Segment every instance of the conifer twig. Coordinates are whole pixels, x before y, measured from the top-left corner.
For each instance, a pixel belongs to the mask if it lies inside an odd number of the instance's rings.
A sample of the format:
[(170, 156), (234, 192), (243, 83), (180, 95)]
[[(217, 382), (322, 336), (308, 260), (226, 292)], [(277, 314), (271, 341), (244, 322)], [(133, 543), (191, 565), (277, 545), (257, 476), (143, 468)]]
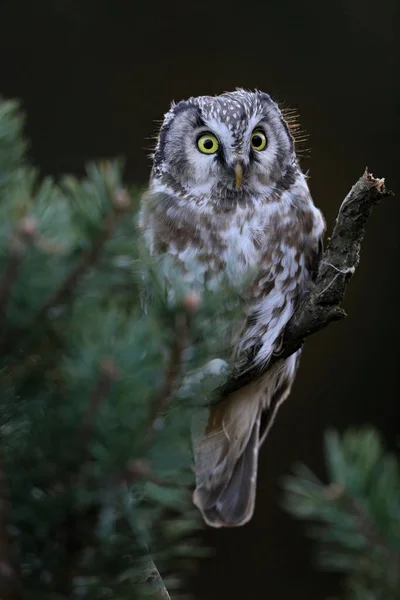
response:
[[(1, 600), (19, 600), (20, 596), (18, 589), (18, 584), (17, 575), (10, 556), (10, 538), (8, 530), (8, 525), (10, 520), (11, 506), (9, 486), (2, 465), (0, 463), (0, 596)], [(2, 461), (2, 455), (0, 452), (0, 461)]]
[[(162, 383), (151, 407), (147, 443), (150, 443), (157, 429), (156, 423), (157, 417), (163, 409), (177, 386), (177, 381), (181, 373), (184, 359), (184, 354), (189, 342), (188, 336), (190, 315), (195, 312), (201, 299), (195, 294), (189, 293), (184, 299), (184, 310), (176, 314), (172, 341)], [(155, 593), (153, 597), (162, 600), (171, 600), (168, 591), (156, 566), (151, 557), (147, 555), (140, 582), (150, 583)], [(152, 474), (150, 467), (145, 461), (131, 461), (127, 468), (129, 476), (138, 476), (146, 479), (161, 486), (170, 485)]]
[(332, 483), (325, 487), (325, 495), (328, 500), (339, 503), (348, 514), (350, 514), (354, 521), (357, 525), (360, 532), (368, 541), (371, 547), (381, 551), (386, 562), (388, 575), (392, 584), (400, 584), (400, 556), (394, 547), (390, 546), (388, 542), (364, 507), (353, 497), (348, 493), (344, 486), (336, 483)]
[(360, 251), (365, 232), (366, 224), (374, 206), (388, 196), (393, 196), (392, 192), (386, 189), (384, 179), (375, 178), (367, 169), (362, 177), (357, 181), (341, 204), (332, 235), (320, 261), (314, 288), (306, 297), (297, 309), (285, 329), (279, 354), (273, 355), (269, 362), (261, 368), (251, 365), (234, 373), (222, 389), (222, 397), (246, 385), (266, 372), (279, 360), (287, 358), (301, 348), (307, 337), (325, 327), (331, 322), (345, 318), (346, 314), (340, 306), (349, 282), (355, 271), (360, 259)]
[(15, 232), (10, 241), (10, 245), (8, 259), (4, 273), (0, 282), (0, 319), (3, 315), (13, 286), (17, 279), (27, 244), (32, 242), (36, 233), (36, 224), (33, 219), (26, 217), (19, 222), (16, 234)]
[(184, 352), (188, 344), (188, 336), (189, 318), (191, 310), (194, 310), (191, 305), (191, 298), (185, 298), (185, 310), (176, 314), (173, 335), (170, 351), (166, 366), (162, 383), (153, 402), (150, 414), (150, 428), (148, 436), (151, 439), (156, 429), (156, 420), (158, 415), (163, 409), (166, 404), (173, 393), (177, 383), (177, 380), (181, 372), (184, 355)]
[(59, 288), (48, 297), (33, 318), (27, 327), (14, 328), (6, 338), (0, 341), (0, 353), (5, 353), (9, 351), (10, 347), (24, 334), (29, 332), (36, 323), (44, 319), (47, 315), (50, 309), (60, 305), (68, 299), (73, 293), (79, 281), (87, 272), (92, 267), (96, 264), (105, 245), (113, 233), (116, 224), (120, 216), (128, 211), (131, 205), (129, 197), (125, 190), (121, 189), (116, 194), (113, 200), (112, 209), (104, 218), (100, 232), (86, 252), (83, 253), (80, 259), (75, 267), (62, 283)]
[(99, 234), (90, 247), (83, 255), (75, 267), (63, 282), (59, 288), (45, 301), (35, 318), (35, 321), (39, 320), (44, 317), (51, 308), (61, 304), (73, 293), (74, 289), (81, 278), (90, 268), (96, 264), (103, 249), (105, 244), (111, 236), (119, 217), (130, 208), (130, 201), (128, 196), (124, 190), (120, 190), (114, 199), (113, 208), (105, 217)]
[(187, 343), (187, 318), (186, 314), (178, 314), (176, 317), (172, 343), (169, 358), (166, 367), (162, 384), (157, 394), (153, 405), (152, 424), (157, 415), (163, 408), (173, 392), (176, 382), (181, 370), (183, 358), (183, 353)]
[(356, 598), (364, 598), (364, 590), (371, 592), (365, 598), (397, 599), (400, 588), (400, 556), (396, 534), (399, 522), (399, 473), (395, 457), (385, 452), (374, 428), (364, 430), (349, 430), (343, 434), (342, 441), (333, 432), (326, 436), (326, 468), (331, 480), (326, 485), (307, 467), (298, 464), (293, 475), (286, 477), (284, 503), (286, 510), (297, 518), (313, 524), (309, 534), (319, 542), (319, 563), (322, 568), (341, 572), (347, 576), (348, 589), (355, 590), (354, 584), (360, 591)]
[(118, 372), (115, 364), (113, 360), (109, 358), (103, 358), (100, 363), (100, 372), (98, 381), (91, 394), (87, 411), (86, 412), (81, 426), (78, 432), (78, 444), (82, 449), (86, 448), (93, 430), (96, 416), (102, 403), (110, 394), (113, 384), (117, 378)]
[(168, 481), (162, 479), (157, 476), (151, 471), (150, 464), (144, 460), (137, 459), (130, 461), (127, 465), (126, 472), (124, 478), (128, 483), (132, 483), (135, 478), (139, 478), (148, 481), (157, 485), (161, 487), (168, 487), (172, 488), (177, 487), (176, 482)]

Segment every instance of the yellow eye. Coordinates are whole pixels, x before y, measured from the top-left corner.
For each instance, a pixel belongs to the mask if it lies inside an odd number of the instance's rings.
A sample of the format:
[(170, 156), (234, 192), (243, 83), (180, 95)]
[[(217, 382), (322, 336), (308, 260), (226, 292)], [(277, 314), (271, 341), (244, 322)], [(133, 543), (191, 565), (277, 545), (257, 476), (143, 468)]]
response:
[(212, 154), (218, 150), (219, 144), (217, 137), (210, 133), (207, 133), (200, 136), (197, 141), (197, 145), (199, 150), (203, 153), (208, 154)]
[(267, 144), (267, 140), (266, 136), (262, 130), (258, 129), (259, 130), (254, 130), (251, 137), (251, 145), (254, 150), (260, 151), (264, 149), (266, 149), (265, 148)]

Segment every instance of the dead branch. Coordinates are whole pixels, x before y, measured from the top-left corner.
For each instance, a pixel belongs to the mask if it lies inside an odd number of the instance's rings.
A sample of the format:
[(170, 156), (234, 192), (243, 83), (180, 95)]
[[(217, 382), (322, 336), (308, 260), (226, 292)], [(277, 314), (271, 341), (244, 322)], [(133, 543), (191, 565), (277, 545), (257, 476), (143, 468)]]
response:
[(246, 369), (232, 375), (222, 390), (222, 397), (244, 386), (262, 375), (280, 360), (287, 358), (301, 348), (306, 338), (325, 327), (331, 322), (345, 318), (347, 314), (340, 306), (350, 280), (354, 274), (360, 259), (360, 251), (368, 219), (374, 206), (393, 193), (385, 188), (384, 179), (375, 178), (367, 169), (363, 175), (352, 188), (340, 207), (332, 235), (320, 262), (314, 288), (305, 298), (295, 312), (284, 331), (280, 352), (274, 355), (266, 365), (262, 367), (251, 365)]
[(171, 600), (171, 598), (160, 574), (154, 562), (149, 555), (142, 559), (142, 567), (139, 578), (133, 582), (145, 586), (149, 586), (151, 590), (150, 594), (150, 598), (154, 600)]

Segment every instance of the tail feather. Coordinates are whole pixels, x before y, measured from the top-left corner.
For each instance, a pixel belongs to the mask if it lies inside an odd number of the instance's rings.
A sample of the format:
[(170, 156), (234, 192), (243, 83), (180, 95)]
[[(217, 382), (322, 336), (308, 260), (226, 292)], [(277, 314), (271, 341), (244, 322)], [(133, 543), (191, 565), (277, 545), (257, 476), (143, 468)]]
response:
[(234, 392), (211, 409), (201, 434), (194, 440), (196, 487), (193, 496), (194, 504), (199, 508), (206, 523), (214, 527), (230, 527), (242, 525), (250, 520), (254, 510), (259, 449), (272, 425), (279, 407), (289, 394), (298, 357), (294, 356), (283, 362), (264, 377)]
[(260, 419), (258, 418), (254, 424), (252, 433), (246, 447), (234, 466), (230, 479), (220, 481), (218, 485), (210, 490), (201, 485), (196, 488), (194, 495), (194, 503), (201, 511), (205, 522), (215, 527), (228, 526), (237, 526), (245, 524), (251, 517), (254, 511), (255, 495), (257, 473), (259, 429)]
[(251, 518), (254, 508), (261, 414), (262, 405), (260, 395), (259, 385), (253, 383), (234, 393), (211, 409), (204, 436), (195, 446), (195, 466), (197, 485), (193, 498), (194, 503), (200, 510), (206, 522), (213, 527), (230, 526), (237, 526), (245, 523)]

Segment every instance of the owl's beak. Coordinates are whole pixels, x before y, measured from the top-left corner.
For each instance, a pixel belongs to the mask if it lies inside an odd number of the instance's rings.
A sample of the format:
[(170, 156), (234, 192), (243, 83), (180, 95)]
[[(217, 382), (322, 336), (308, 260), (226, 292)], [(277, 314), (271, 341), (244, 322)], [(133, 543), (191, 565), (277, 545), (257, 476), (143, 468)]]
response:
[(242, 183), (243, 171), (242, 165), (240, 163), (236, 163), (234, 171), (235, 169), (236, 185), (236, 189), (239, 189)]

